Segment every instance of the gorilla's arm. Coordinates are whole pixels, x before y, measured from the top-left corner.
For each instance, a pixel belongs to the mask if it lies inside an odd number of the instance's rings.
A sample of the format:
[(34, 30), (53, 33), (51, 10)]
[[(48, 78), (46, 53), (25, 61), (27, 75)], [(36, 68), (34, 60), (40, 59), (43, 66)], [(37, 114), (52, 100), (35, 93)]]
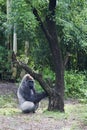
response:
[(43, 93), (35, 93), (35, 95), (31, 96), (29, 100), (29, 101), (33, 101), (31, 102), (37, 103), (44, 98), (48, 96), (47, 95), (46, 92), (41, 92)]

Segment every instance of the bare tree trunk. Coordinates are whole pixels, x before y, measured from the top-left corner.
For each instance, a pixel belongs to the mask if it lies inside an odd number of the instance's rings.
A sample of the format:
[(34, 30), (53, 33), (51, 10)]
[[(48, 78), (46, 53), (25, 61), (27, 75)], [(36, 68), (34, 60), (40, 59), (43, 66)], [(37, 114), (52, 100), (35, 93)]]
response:
[(16, 25), (14, 25), (13, 36), (13, 51), (16, 55), (17, 53), (17, 34), (16, 29)]
[[(16, 24), (14, 24), (13, 35), (13, 51), (16, 56), (17, 53), (17, 37), (16, 28)], [(13, 64), (12, 69), (12, 79), (15, 80), (17, 75), (17, 66), (16, 65), (14, 66)]]
[[(7, 4), (7, 21), (9, 25), (10, 23), (10, 19), (11, 7), (11, 0), (7, 0), (6, 3), (7, 1), (6, 6)], [(12, 47), (11, 35), (9, 34), (7, 34), (6, 37), (7, 41), (6, 39), (6, 42), (7, 47), (9, 50), (13, 48)]]
[[(25, 58), (27, 58), (26, 65), (28, 62), (28, 57), (27, 59), (29, 52), (29, 41), (27, 39), (25, 42)], [(23, 68), (20, 74), (21, 79), (25, 74), (26, 72)]]
[[(12, 68), (11, 64), (12, 60), (12, 31), (10, 28), (9, 33), (6, 33), (6, 37), (5, 35), (6, 39), (5, 44), (7, 48), (8, 52), (8, 56), (6, 57), (8, 57), (8, 61), (10, 64), (10, 65), (7, 75), (9, 75), (11, 78), (11, 71), (10, 71)], [(10, 20), (11, 16), (10, 17), (11, 13), (11, 6), (12, 0), (6, 0), (6, 7), (7, 11), (6, 9), (7, 17), (7, 24), (11, 25), (10, 24)]]
[(29, 41), (27, 39), (25, 42), (25, 52), (26, 58), (28, 56), (29, 52)]

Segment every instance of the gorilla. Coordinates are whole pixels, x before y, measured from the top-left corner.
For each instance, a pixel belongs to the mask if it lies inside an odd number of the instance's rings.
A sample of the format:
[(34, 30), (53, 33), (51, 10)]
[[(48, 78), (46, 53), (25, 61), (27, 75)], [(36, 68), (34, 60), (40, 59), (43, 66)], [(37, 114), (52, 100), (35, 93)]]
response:
[(34, 80), (32, 76), (29, 74), (25, 74), (23, 78), (17, 91), (17, 95), (20, 107), (20, 109), (21, 109), (23, 113), (27, 113), (32, 112), (34, 113), (37, 108), (39, 107), (39, 103), (43, 98), (47, 97), (47, 93), (46, 92), (42, 92), (40, 93), (36, 92), (34, 84)]

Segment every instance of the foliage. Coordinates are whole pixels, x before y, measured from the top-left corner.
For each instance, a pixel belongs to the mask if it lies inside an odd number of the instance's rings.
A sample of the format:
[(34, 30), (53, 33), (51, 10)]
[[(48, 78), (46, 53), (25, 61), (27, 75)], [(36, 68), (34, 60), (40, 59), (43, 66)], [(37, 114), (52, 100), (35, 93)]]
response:
[[(86, 98), (87, 100), (87, 73), (85, 72), (70, 71), (65, 71), (65, 78), (64, 76), (65, 82), (65, 98), (78, 98), (80, 102), (84, 102), (83, 103), (87, 102)], [(53, 73), (54, 72), (49, 69), (51, 68), (45, 68), (42, 73), (42, 76), (43, 74), (45, 79), (48, 83), (48, 80), (53, 86), (55, 82), (55, 74)], [(38, 83), (36, 81), (36, 86), (37, 90), (42, 91), (42, 90)]]
[[(70, 104), (66, 104), (65, 107), (65, 113), (53, 112), (48, 111), (44, 111), (44, 114), (46, 117), (53, 118), (56, 120), (69, 120), (67, 121), (71, 120), (72, 117), (74, 120), (72, 120), (76, 122), (73, 122), (71, 126), (70, 125), (70, 130), (74, 130), (77, 129), (75, 130), (79, 129), (78, 130), (82, 128), (79, 128), (79, 126), (76, 121), (77, 119), (79, 121), (77, 122), (82, 122), (83, 125), (86, 125), (87, 123), (87, 107), (86, 109), (87, 105), (87, 104), (83, 104), (85, 105), (81, 104), (77, 103), (77, 105), (74, 101), (75, 104), (71, 104), (71, 101)], [(65, 130), (65, 127), (64, 128)], [(67, 127), (66, 128), (67, 130)]]
[[(48, 67), (44, 69), (42, 70), (44, 71), (40, 71), (46, 81), (47, 82), (48, 82), (53, 86), (54, 86), (55, 80), (55, 75), (53, 71), (50, 71), (52, 70)], [(43, 90), (39, 84), (39, 83), (35, 81), (35, 87), (37, 91), (43, 91)]]
[(12, 116), (11, 117), (15, 115), (19, 114), (19, 112), (22, 112), (16, 108), (12, 108), (8, 107), (6, 108), (1, 108), (0, 111), (0, 115), (8, 116)]
[[(86, 54), (86, 30), (83, 28), (85, 24), (85, 29), (86, 29), (86, 14), (84, 17), (82, 9), (82, 7), (85, 13), (86, 11), (86, 7), (85, 2), (87, 1), (81, 1), (81, 5), (78, 4), (78, 2), (61, 1), (59, 0), (58, 5), (56, 11), (56, 19), (58, 34), (59, 39), (60, 37), (62, 51), (63, 53), (63, 57), (66, 53), (66, 51), (70, 52), (72, 55), (72, 56), (69, 60), (69, 62), (67, 68), (72, 69), (79, 69), (83, 69), (84, 71), (84, 66), (86, 69), (86, 58), (87, 60)], [(23, 40), (27, 38), (29, 41), (30, 47), (32, 51), (30, 51), (30, 62), (33, 58), (35, 68), (40, 69), (44, 67), (45, 65), (48, 66), (50, 65), (53, 70), (53, 68), (52, 59), (49, 48), (41, 30), (40, 29), (36, 20), (32, 12), (32, 6), (37, 8), (39, 14), (41, 18), (45, 25), (45, 17), (48, 11), (47, 8), (47, 1), (40, 0), (38, 1), (37, 2), (32, 0), (28, 5), (24, 0), (18, 0), (20, 1), (15, 0), (12, 5), (12, 22), (17, 24), (18, 41), (22, 43), (22, 46), (24, 46), (23, 44)], [(85, 45), (84, 47), (81, 46)], [(18, 46), (20, 46), (19, 43)], [(21, 42), (20, 40), (21, 38)]]
[[(8, 57), (8, 50), (6, 49), (2, 46), (0, 46), (0, 78), (3, 80), (7, 80), (11, 78), (10, 75), (11, 77), (11, 72), (10, 65), (11, 65), (8, 60), (7, 57), (8, 59), (7, 55)], [(4, 52), (4, 53), (3, 54), (3, 52)]]
[(17, 106), (17, 102), (13, 97), (13, 95), (1, 95), (0, 98), (0, 115), (10, 116), (14, 115), (18, 115), (16, 114), (20, 112), (21, 111), (16, 108)]
[[(39, 68), (43, 68), (45, 65), (53, 67), (52, 61), (49, 48), (45, 39), (45, 38), (38, 25), (39, 25), (34, 16), (32, 12), (32, 6), (37, 8), (39, 14), (41, 18), (45, 25), (45, 18), (46, 14), (48, 11), (47, 9), (48, 1), (39, 0), (35, 1), (33, 0), (28, 4), (27, 5), (26, 0), (13, 0), (11, 6), (12, 10), (10, 16), (10, 22), (4, 24), (3, 20), (2, 22), (5, 26), (7, 29), (5, 30), (8, 34), (15, 23), (17, 28), (18, 44), (18, 52), (20, 51), (23, 56), (24, 46), (24, 42), (27, 38), (29, 41), (30, 47), (32, 51), (30, 51), (30, 57), (31, 61), (33, 57), (34, 62), (34, 66), (39, 69)], [(85, 15), (87, 11), (86, 5), (86, 0), (81, 1), (81, 0), (73, 2), (74, 1), (66, 1), (62, 0), (62, 1), (59, 0), (57, 5), (56, 14), (56, 19), (58, 34), (61, 42), (61, 46), (63, 54), (64, 56), (68, 50), (72, 55), (72, 56), (69, 60), (69, 62), (67, 68), (73, 69), (77, 69), (77, 67), (81, 68), (82, 69), (86, 68), (86, 58), (87, 60), (86, 53), (87, 40), (86, 35), (87, 35), (86, 24), (87, 15)], [(6, 12), (5, 1), (3, 0), (1, 0), (0, 4), (1, 4), (2, 9), (3, 13)], [(3, 16), (2, 13), (1, 16)], [(78, 52), (78, 57), (77, 55)], [(44, 58), (39, 58), (42, 57)], [(4, 10), (5, 8), (5, 12)]]
[(87, 86), (87, 78), (85, 74), (80, 72), (76, 72), (70, 71), (71, 72), (66, 71), (65, 74), (65, 97), (78, 98), (85, 98), (86, 100), (87, 96), (87, 88), (86, 90)]
[(34, 34), (35, 36), (34, 32), (37, 25), (38, 24), (32, 12), (31, 5), (26, 4), (25, 0), (15, 0), (13, 1), (12, 2), (12, 7), (11, 18), (10, 22), (11, 20), (11, 24), (14, 24), (12, 25), (16, 24), (17, 28), (18, 39), (21, 39), (22, 36), (22, 40), (31, 39), (33, 39)]
[(63, 50), (63, 55), (65, 55), (67, 51), (68, 52), (73, 55), (70, 57), (67, 69), (75, 69), (84, 70), (84, 68), (87, 69), (86, 67), (87, 61), (87, 43), (87, 15), (84, 14), (87, 14), (87, 1), (85, 0), (69, 1), (61, 1), (59, 0), (58, 5), (56, 11), (56, 20), (58, 28), (61, 27), (62, 27), (60, 31), (62, 34), (63, 35), (59, 35), (60, 40), (61, 44), (62, 52)]
[[(78, 98), (81, 103), (83, 103), (87, 102), (87, 74), (85, 70), (85, 72), (71, 71), (65, 71), (65, 79), (64, 77), (65, 81), (65, 98)], [(49, 68), (45, 68), (43, 71), (42, 76), (43, 74), (45, 79), (48, 83), (48, 81), (53, 85), (55, 82), (55, 75)], [(36, 81), (36, 88), (38, 91), (42, 91), (42, 89)]]
[(48, 67), (44, 69), (42, 73), (43, 74), (45, 79), (51, 79), (49, 80), (53, 82), (54, 80), (55, 82), (55, 75), (53, 71)]
[[(49, 7), (47, 6), (49, 1), (45, 0), (46, 1), (40, 0), (34, 0), (26, 2), (28, 0), (16, 0), (12, 1), (11, 6), (10, 20), (8, 24), (8, 22), (6, 22), (6, 0), (0, 0), (0, 27), (0, 33), (1, 45), (3, 45), (4, 51), (2, 52), (1, 50), (1, 55), (5, 56), (2, 54), (5, 50), (5, 54), (6, 53), (10, 51), (4, 48), (7, 48), (6, 41), (6, 35), (10, 33), (10, 31), (13, 31), (13, 27), (15, 23), (16, 25), (17, 36), (18, 46), (18, 55), (21, 55), (22, 59), (25, 59), (25, 63), (29, 58), (29, 62), (28, 65), (29, 65), (34, 69), (38, 71), (44, 71), (45, 69), (50, 67), (51, 70), (55, 69), (52, 63), (52, 56), (50, 52), (50, 50), (44, 35), (39, 26), (39, 24), (33, 14), (32, 7), (38, 8), (37, 9), (39, 14), (45, 26), (45, 16), (49, 13), (47, 8)], [(71, 56), (68, 63), (67, 64), (67, 70), (71, 69), (74, 70), (82, 70), (87, 69), (87, 19), (87, 1), (85, 0), (70, 1), (68, 0), (59, 0), (58, 2), (57, 0), (56, 17), (56, 22), (57, 26), (58, 36), (60, 42), (63, 55), (63, 58), (66, 54), (66, 52), (70, 52)], [(24, 49), (25, 43), (24, 45), (26, 38), (29, 42), (29, 57), (25, 58), (24, 53)], [(4, 72), (4, 68), (8, 69), (10, 67), (10, 63), (6, 62), (5, 58), (1, 59), (0, 58), (0, 62), (4, 64), (5, 62), (8, 64), (3, 67), (1, 64), (1, 71)], [(6, 57), (7, 55), (4, 57), (7, 59)], [(8, 65), (9, 63), (9, 67), (7, 67)]]
[(8, 108), (15, 107), (16, 106), (15, 99), (14, 101), (13, 95), (1, 95), (0, 98), (0, 108), (5, 108), (10, 107)]
[[(5, 43), (5, 29), (4, 24), (6, 21), (6, 16), (4, 12), (3, 10), (3, 13), (0, 9), (0, 43), (1, 45)], [(0, 4), (1, 6), (1, 2)]]
[[(31, 119), (30, 116), (25, 115), (23, 114), (21, 115), (21, 112), (19, 108), (18, 108), (16, 103), (17, 103), (15, 99), (14, 100), (12, 95), (6, 95), (4, 96), (0, 96), (0, 115), (6, 117), (4, 118), (8, 118), (9, 117), (9, 121), (13, 119), (11, 118), (10, 120), (10, 117), (15, 117), (14, 120), (15, 121), (19, 116), (21, 120), (22, 119), (21, 116), (24, 117), (24, 118), (25, 119), (20, 121), (25, 122), (27, 123), (33, 119), (36, 123), (41, 121), (41, 119), (42, 119), (46, 120), (44, 119), (51, 120), (51, 118), (53, 123), (53, 121), (55, 122), (56, 120), (58, 124), (58, 121), (64, 124), (64, 121), (68, 122), (66, 123), (68, 124), (69, 121), (73, 121), (69, 126), (72, 130), (76, 129), (80, 130), (79, 129), (83, 128), (83, 126), (86, 126), (87, 122), (87, 104), (85, 104), (75, 103), (78, 101), (74, 101), (74, 100), (69, 103), (65, 104), (65, 111), (64, 113), (56, 112), (48, 111), (46, 110), (47, 104), (47, 102), (46, 101), (42, 102), (42, 105), (41, 103), (40, 107), (36, 113), (37, 114), (32, 114)], [(68, 125), (65, 126), (66, 125), (61, 126), (63, 127), (67, 129), (68, 128)], [(43, 107), (41, 106), (44, 105)], [(60, 121), (62, 120), (63, 122)], [(43, 104), (44, 103), (46, 104)], [(77, 123), (78, 122), (80, 123)]]
[[(87, 101), (87, 73), (85, 72), (70, 71), (65, 71), (65, 98), (78, 98), (81, 103), (86, 103)], [(44, 69), (42, 74), (43, 74), (45, 79), (48, 83), (49, 80), (52, 85), (55, 83), (55, 78), (54, 78), (55, 76), (53, 72), (48, 68), (46, 68)], [(36, 81), (35, 80), (36, 84), (35, 85), (37, 90), (39, 91), (43, 91), (42, 89)]]

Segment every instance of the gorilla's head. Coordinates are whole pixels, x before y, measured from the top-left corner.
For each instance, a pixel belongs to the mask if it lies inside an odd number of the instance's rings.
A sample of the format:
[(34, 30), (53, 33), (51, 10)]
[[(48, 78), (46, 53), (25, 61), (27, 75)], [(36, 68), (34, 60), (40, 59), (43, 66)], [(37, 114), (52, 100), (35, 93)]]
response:
[(30, 87), (28, 88), (32, 89), (34, 88), (34, 81), (33, 77), (29, 74), (27, 74), (23, 77), (22, 81), (22, 85), (26, 87)]

